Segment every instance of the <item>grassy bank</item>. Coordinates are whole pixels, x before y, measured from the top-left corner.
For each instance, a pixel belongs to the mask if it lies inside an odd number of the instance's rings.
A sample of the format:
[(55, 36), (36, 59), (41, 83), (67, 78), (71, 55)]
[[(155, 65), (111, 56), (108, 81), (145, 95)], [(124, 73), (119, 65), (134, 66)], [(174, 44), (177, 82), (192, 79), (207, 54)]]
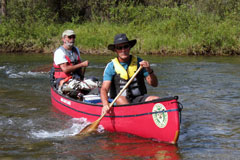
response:
[(105, 20), (98, 17), (91, 21), (86, 21), (82, 23), (77, 23), (74, 21), (61, 24), (50, 21), (34, 21), (30, 18), (21, 24), (18, 20), (10, 19), (4, 19), (0, 25), (0, 52), (37, 52), (50, 53), (61, 44), (61, 33), (66, 29), (73, 29), (77, 35), (76, 44), (82, 51), (98, 54), (110, 54), (111, 52), (106, 49), (108, 44), (112, 43), (114, 35), (118, 33), (126, 33), (130, 39), (137, 39), (138, 43), (133, 49), (133, 52), (141, 54), (177, 55), (240, 55), (240, 19), (238, 13), (234, 12), (227, 14), (223, 17), (210, 13), (199, 12), (194, 6), (190, 7), (184, 6), (171, 8), (167, 7), (162, 8), (151, 6), (147, 7), (141, 6), (123, 6), (119, 9), (112, 8), (112, 18)]

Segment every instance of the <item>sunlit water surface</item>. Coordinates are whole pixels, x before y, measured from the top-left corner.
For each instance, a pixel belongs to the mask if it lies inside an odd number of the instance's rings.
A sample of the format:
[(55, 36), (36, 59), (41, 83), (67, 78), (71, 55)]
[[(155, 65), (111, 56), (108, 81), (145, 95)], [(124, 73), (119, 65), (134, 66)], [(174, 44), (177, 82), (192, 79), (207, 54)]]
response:
[[(52, 55), (38, 55), (24, 54), (22, 55), (0, 55), (0, 159), (81, 159), (86, 160), (107, 159), (127, 159), (131, 160), (140, 159), (219, 159), (223, 160), (230, 159), (239, 159), (240, 153), (240, 57), (174, 57), (140, 56), (144, 59), (149, 61), (159, 81), (159, 86), (156, 88), (148, 87), (149, 94), (156, 95), (162, 97), (179, 95), (179, 100), (183, 105), (181, 129), (178, 145), (173, 145), (162, 143), (125, 134), (115, 133), (107, 133), (103, 128), (99, 128), (99, 133), (81, 137), (74, 136), (88, 123), (84, 118), (78, 119), (69, 117), (59, 112), (51, 106), (50, 95), (49, 77), (48, 72), (42, 70), (52, 63)], [(97, 76), (101, 81), (103, 71), (106, 64), (113, 56), (91, 56), (83, 55), (82, 59), (89, 59), (90, 65), (87, 69), (86, 76)]]

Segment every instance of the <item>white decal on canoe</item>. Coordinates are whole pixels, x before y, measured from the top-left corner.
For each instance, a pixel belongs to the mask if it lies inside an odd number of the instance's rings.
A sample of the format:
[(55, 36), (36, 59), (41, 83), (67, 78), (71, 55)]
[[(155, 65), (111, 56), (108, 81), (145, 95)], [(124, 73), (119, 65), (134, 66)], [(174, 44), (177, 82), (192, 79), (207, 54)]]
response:
[(61, 101), (66, 104), (71, 105), (71, 101), (69, 101), (63, 98), (61, 98)]
[(159, 103), (158, 103), (154, 105), (152, 112), (158, 112), (160, 113), (156, 113), (152, 114), (153, 119), (155, 123), (159, 128), (163, 128), (167, 125), (168, 121), (168, 114), (167, 112), (163, 112), (161, 111), (166, 111), (166, 109), (164, 105)]

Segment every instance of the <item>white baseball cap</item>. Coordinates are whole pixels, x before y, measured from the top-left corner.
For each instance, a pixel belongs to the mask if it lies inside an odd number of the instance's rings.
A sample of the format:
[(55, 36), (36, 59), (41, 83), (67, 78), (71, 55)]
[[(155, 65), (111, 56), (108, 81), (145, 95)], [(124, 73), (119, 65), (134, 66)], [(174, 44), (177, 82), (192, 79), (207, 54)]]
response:
[(67, 36), (76, 35), (74, 31), (72, 30), (65, 30), (62, 34), (62, 38), (66, 35)]

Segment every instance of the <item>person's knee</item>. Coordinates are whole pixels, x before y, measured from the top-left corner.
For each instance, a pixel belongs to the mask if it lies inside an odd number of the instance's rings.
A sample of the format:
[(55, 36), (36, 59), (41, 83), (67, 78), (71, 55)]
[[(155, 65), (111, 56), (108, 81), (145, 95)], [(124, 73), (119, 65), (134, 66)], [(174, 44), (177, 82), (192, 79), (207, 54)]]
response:
[(159, 99), (159, 97), (157, 96), (150, 96), (146, 98), (145, 101), (153, 101), (151, 100)]
[(120, 96), (116, 101), (117, 105), (120, 105), (129, 104), (129, 103), (126, 97), (124, 96)]

